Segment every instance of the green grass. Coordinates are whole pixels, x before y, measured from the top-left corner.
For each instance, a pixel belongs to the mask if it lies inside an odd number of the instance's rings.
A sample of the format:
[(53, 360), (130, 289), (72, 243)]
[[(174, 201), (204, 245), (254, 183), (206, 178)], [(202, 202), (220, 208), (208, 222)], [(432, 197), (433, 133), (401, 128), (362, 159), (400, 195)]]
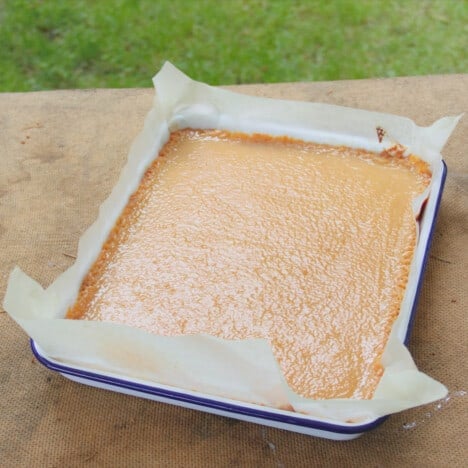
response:
[(194, 78), (212, 84), (328, 80), (425, 74), (468, 72), (468, 2), (464, 0), (335, 0), (272, 1), (260, 0), (185, 0), (0, 0), (0, 91), (21, 91), (62, 88), (118, 87), (151, 87), (150, 79), (167, 59)]

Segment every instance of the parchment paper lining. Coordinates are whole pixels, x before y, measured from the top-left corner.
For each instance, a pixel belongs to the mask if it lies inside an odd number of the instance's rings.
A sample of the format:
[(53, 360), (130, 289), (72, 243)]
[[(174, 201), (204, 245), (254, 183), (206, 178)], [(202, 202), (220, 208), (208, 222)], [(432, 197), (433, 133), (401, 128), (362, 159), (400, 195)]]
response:
[[(173, 337), (156, 336), (124, 325), (63, 319), (68, 307), (74, 303), (82, 280), (96, 258), (103, 244), (129, 197), (136, 189), (143, 174), (168, 138), (170, 131), (183, 127), (209, 128), (283, 135), (321, 143), (340, 144), (380, 151), (397, 142), (430, 163), (434, 175), (426, 194), (414, 201), (415, 214), (419, 211), (423, 199), (429, 196), (429, 203), (434, 203), (430, 196), (434, 181), (440, 179), (442, 167), (440, 152), (460, 117), (444, 117), (429, 127), (418, 127), (411, 120), (397, 116), (323, 104), (275, 100), (241, 95), (193, 81), (167, 62), (154, 79), (156, 91), (154, 105), (146, 118), (144, 128), (131, 147), (127, 163), (109, 198), (102, 204), (97, 221), (81, 236), (76, 262), (45, 290), (17, 267), (11, 272), (3, 307), (50, 357), (63, 362), (148, 381), (276, 408), (290, 409), (324, 419), (346, 423), (362, 422), (444, 397), (448, 391), (443, 385), (418, 371), (406, 347), (402, 344), (424, 249), (417, 249), (411, 268), (407, 290), (383, 356), (384, 373), (372, 400), (307, 400), (293, 393), (287, 386), (267, 342), (257, 339), (230, 341), (204, 335)], [(384, 128), (387, 136), (380, 143), (375, 135), (377, 126)]]

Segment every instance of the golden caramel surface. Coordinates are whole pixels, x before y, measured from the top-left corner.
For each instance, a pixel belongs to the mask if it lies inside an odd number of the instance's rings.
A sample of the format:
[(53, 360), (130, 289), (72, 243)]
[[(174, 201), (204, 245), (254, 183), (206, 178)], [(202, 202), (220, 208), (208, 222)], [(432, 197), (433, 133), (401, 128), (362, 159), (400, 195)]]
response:
[(416, 222), (410, 201), (429, 184), (429, 174), (408, 159), (389, 158), (365, 151), (256, 135), (251, 136), (215, 131), (182, 130), (174, 133), (150, 168), (116, 224), (96, 262), (84, 280), (76, 303), (68, 312), (67, 317), (123, 323), (163, 335), (207, 333), (228, 339), (258, 337), (268, 339), (288, 383), (294, 391), (308, 398), (371, 398), (381, 375), (380, 358), (392, 324), (398, 313), (416, 241)]

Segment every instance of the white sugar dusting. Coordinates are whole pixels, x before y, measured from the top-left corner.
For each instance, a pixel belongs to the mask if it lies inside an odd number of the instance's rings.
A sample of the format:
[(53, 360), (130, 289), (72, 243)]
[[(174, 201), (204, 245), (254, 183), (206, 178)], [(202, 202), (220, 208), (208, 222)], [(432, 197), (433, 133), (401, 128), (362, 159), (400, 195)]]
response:
[(276, 448), (276, 445), (268, 438), (267, 429), (264, 427), (261, 428), (262, 441), (266, 443), (266, 445), (271, 453), (278, 468), (284, 468), (284, 464), (280, 459), (279, 461), (277, 452)]
[(417, 422), (414, 421), (410, 423), (405, 423), (403, 426), (404, 429), (412, 429), (416, 427), (417, 426)]
[(468, 393), (464, 390), (460, 390), (449, 393), (446, 397), (442, 399), (437, 401), (433, 407), (432, 411), (427, 411), (421, 416), (417, 420), (403, 424), (402, 428), (406, 430), (412, 430), (421, 425), (425, 423), (436, 415), (436, 413), (443, 409), (447, 407), (452, 403), (455, 398), (459, 398), (464, 396)]

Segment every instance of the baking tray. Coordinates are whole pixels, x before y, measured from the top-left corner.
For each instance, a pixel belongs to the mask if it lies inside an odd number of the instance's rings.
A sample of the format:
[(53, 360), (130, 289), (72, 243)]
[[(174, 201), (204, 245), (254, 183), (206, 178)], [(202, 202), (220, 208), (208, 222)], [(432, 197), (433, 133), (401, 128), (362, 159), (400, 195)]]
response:
[[(353, 439), (379, 426), (388, 417), (382, 417), (358, 423), (344, 423), (283, 410), (238, 401), (136, 379), (63, 363), (48, 357), (38, 344), (31, 340), (32, 352), (39, 362), (49, 369), (57, 372), (74, 381), (92, 386), (165, 403), (175, 404), (186, 408), (199, 410), (215, 414), (314, 436), (337, 440), (348, 440)], [(445, 162), (441, 161), (441, 171), (436, 171), (431, 189), (419, 219), (419, 237), (415, 252), (416, 274), (413, 281), (407, 286), (411, 307), (410, 313), (399, 324), (398, 337), (404, 344), (408, 343), (413, 325), (424, 272), (427, 263), (431, 243), (446, 177), (447, 169)]]

